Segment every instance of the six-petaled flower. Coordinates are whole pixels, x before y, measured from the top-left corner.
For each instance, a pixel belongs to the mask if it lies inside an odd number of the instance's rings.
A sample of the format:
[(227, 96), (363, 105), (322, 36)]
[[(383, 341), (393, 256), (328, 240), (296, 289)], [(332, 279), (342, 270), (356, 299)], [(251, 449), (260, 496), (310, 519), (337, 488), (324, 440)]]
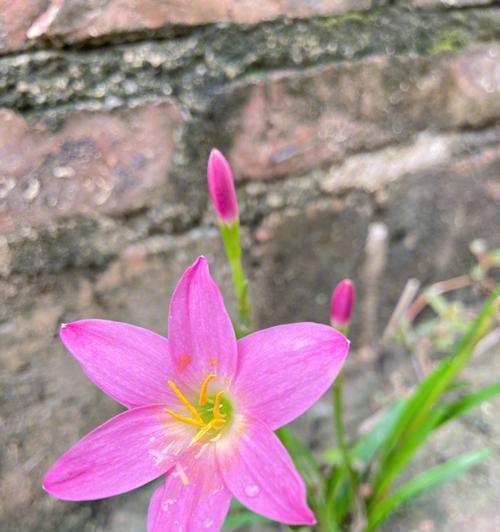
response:
[(217, 530), (221, 527), (233, 496), (253, 511), (287, 524), (314, 524), (315, 518), (307, 504), (305, 487), (286, 450), (273, 431), (298, 417), (325, 392), (337, 375), (347, 355), (349, 342), (338, 332), (328, 326), (311, 323), (297, 323), (264, 329), (237, 340), (220, 292), (210, 275), (206, 258), (200, 257), (183, 275), (172, 297), (168, 318), (168, 339), (148, 330), (123, 323), (90, 319), (64, 325), (60, 332), (61, 339), (93, 382), (127, 409), (87, 435), (60, 457), (44, 478), (43, 487), (54, 496), (68, 500), (93, 500), (124, 493), (166, 474), (165, 480), (152, 495), (148, 515), (149, 532)]

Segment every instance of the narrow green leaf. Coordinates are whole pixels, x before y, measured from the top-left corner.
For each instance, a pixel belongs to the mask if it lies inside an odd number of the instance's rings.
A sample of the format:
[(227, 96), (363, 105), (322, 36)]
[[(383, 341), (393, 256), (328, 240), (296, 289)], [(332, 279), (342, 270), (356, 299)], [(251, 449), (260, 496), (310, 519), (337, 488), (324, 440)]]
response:
[(500, 290), (500, 286), (487, 300), (478, 316), (471, 324), (452, 355), (441, 363), (419, 386), (407, 401), (397, 421), (387, 436), (383, 446), (383, 452), (378, 463), (378, 469), (374, 482), (374, 491), (371, 503), (375, 504), (384, 494), (420, 445), (432, 430), (433, 426), (429, 420), (435, 425), (437, 418), (432, 412), (441, 397), (470, 358), (477, 343), (483, 338), (490, 326), (497, 307)]
[(351, 450), (353, 460), (356, 461), (358, 460), (367, 463), (372, 459), (386, 439), (388, 434), (393, 428), (401, 414), (406, 404), (406, 399), (400, 398), (391, 404), (380, 420), (371, 431), (361, 438)]
[(482, 449), (455, 457), (441, 464), (422, 473), (408, 481), (380, 503), (371, 511), (368, 517), (368, 530), (373, 530), (378, 526), (396, 509), (404, 503), (420, 495), (428, 490), (452, 479), (458, 475), (468, 470), (472, 466), (488, 457), (490, 453), (488, 449)]
[(484, 402), (491, 400), (500, 395), (500, 381), (491, 385), (485, 387), (475, 392), (469, 394), (451, 403), (442, 406), (440, 415), (434, 428), (438, 428), (443, 424), (463, 414), (467, 411), (480, 405)]
[(270, 522), (265, 518), (259, 515), (246, 510), (242, 510), (237, 512), (229, 514), (226, 519), (224, 523), (224, 529), (231, 528), (236, 528), (242, 526), (246, 526), (251, 525), (257, 523)]
[(428, 289), (425, 293), (426, 299), (428, 303), (431, 307), (438, 315), (443, 316), (446, 312), (449, 306), (448, 300), (441, 295), (432, 289)]
[(315, 511), (324, 504), (323, 500), (324, 494), (325, 484), (320, 467), (316, 459), (309, 449), (295, 436), (290, 428), (285, 426), (280, 428), (276, 432), (281, 441), (291, 455), (293, 461), (307, 486), (308, 498), (311, 508)]
[[(358, 462), (368, 463), (375, 455), (398, 419), (407, 401), (403, 398), (399, 398), (393, 402), (386, 408), (373, 428), (362, 436), (349, 451), (350, 456), (355, 465)], [(340, 451), (337, 447), (333, 447), (326, 450), (324, 454), (324, 461), (330, 465), (335, 465), (339, 464), (341, 459)]]
[(336, 447), (332, 447), (327, 449), (326, 449), (323, 455), (323, 458), (325, 462), (329, 465), (337, 465), (340, 463), (341, 457), (340, 450)]
[(286, 447), (299, 471), (304, 477), (304, 479), (308, 485), (322, 483), (322, 474), (318, 463), (311, 452), (293, 433), (289, 427), (282, 427), (276, 431), (277, 434), (284, 446)]

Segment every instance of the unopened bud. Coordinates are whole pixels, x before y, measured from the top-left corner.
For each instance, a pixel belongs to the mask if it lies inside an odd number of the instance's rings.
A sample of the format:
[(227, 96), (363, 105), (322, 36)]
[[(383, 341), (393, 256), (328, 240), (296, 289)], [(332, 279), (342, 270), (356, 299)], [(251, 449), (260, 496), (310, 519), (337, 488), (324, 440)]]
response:
[(239, 213), (233, 175), (228, 162), (219, 150), (213, 148), (209, 156), (207, 172), (209, 192), (217, 215), (219, 220), (227, 224), (231, 224), (237, 220)]
[(356, 296), (354, 283), (349, 279), (344, 279), (338, 284), (333, 292), (331, 300), (330, 317), (332, 326), (336, 328), (344, 328), (349, 325), (352, 315)]

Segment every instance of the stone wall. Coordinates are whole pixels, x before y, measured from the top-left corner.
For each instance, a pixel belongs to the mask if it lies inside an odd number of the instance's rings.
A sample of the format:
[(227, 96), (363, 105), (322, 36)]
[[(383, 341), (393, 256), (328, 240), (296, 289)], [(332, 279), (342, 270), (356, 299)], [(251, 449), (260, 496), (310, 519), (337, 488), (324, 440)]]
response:
[[(477, 236), (499, 246), (500, 152), (500, 10), (494, 1), (450, 0), (192, 0), (0, 0), (0, 369), (1, 373), (0, 462), (0, 529), (7, 531), (143, 530), (146, 507), (132, 496), (85, 504), (62, 503), (43, 494), (39, 478), (55, 458), (81, 435), (119, 410), (88, 382), (57, 340), (58, 324), (82, 317), (102, 317), (135, 323), (165, 333), (167, 299), (180, 273), (199, 253), (209, 256), (214, 274), (230, 294), (227, 270), (206, 192), (205, 165), (209, 148), (216, 145), (227, 154), (237, 175), (249, 272), (255, 295), (254, 315), (260, 326), (306, 319), (326, 321), (330, 289), (342, 276), (352, 276), (360, 285), (361, 305), (353, 340), (356, 348), (373, 334), (373, 323), (383, 323), (409, 276), (426, 283), (466, 271), (471, 262), (467, 244)], [(383, 266), (375, 295), (364, 242), (377, 221), (387, 227), (387, 239), (380, 248)], [(363, 301), (369, 296), (376, 301), (375, 315)], [(368, 398), (353, 416), (373, 406)], [(467, 529), (461, 520), (449, 530)]]

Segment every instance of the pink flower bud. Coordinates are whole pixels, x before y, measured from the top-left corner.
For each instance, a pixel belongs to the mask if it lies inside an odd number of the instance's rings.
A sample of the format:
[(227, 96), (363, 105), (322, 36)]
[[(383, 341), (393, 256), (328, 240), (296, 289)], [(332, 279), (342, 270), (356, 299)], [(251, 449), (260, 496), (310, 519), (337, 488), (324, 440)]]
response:
[(331, 302), (330, 317), (332, 325), (337, 328), (346, 326), (350, 323), (356, 296), (354, 283), (349, 279), (343, 279), (336, 287), (332, 295)]
[(233, 175), (228, 162), (219, 150), (213, 148), (209, 156), (207, 173), (208, 177), (208, 185), (211, 198), (218, 217), (222, 222), (229, 224), (233, 223), (238, 217), (239, 213)]

